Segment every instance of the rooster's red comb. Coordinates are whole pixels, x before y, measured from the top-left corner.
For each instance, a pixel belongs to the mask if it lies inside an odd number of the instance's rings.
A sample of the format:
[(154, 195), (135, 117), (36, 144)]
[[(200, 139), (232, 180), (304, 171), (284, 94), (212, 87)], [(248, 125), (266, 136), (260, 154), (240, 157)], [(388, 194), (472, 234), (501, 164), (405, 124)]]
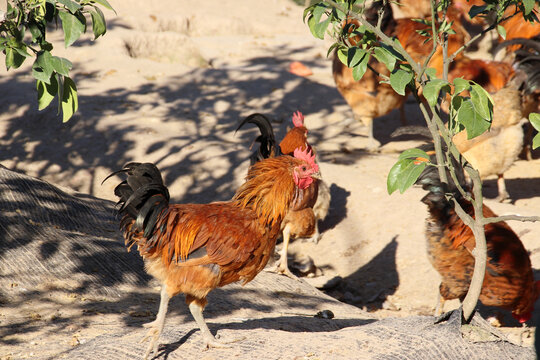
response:
[(299, 127), (304, 126), (304, 116), (300, 111), (296, 111), (298, 112), (293, 113), (292, 120), (295, 127)]
[(300, 146), (299, 148), (295, 149), (293, 154), (295, 158), (302, 160), (308, 163), (312, 169), (316, 172), (319, 170), (318, 166), (315, 162), (315, 156), (311, 151), (306, 148), (305, 150), (301, 150)]

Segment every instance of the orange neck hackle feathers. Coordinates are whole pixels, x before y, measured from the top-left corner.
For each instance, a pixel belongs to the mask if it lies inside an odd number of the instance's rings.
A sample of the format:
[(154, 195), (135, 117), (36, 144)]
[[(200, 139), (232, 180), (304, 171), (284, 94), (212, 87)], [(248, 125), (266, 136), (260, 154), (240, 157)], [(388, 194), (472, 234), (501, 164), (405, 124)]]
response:
[(295, 193), (295, 184), (291, 175), (293, 169), (296, 164), (292, 158), (288, 156), (279, 156), (281, 157), (265, 159), (256, 163), (249, 168), (246, 180), (237, 191), (233, 199), (240, 207), (251, 209), (256, 212), (258, 218), (261, 224), (272, 226), (276, 223), (279, 224), (289, 209), (289, 205)]

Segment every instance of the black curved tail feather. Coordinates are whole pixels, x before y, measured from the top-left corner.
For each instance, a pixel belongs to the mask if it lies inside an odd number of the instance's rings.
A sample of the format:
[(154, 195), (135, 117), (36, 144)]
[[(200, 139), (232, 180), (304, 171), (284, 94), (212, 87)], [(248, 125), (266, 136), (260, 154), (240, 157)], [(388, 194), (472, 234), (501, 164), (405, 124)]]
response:
[(239, 125), (236, 130), (237, 131), (247, 123), (255, 124), (259, 129), (261, 133), (254, 141), (260, 144), (256, 152), (254, 152), (250, 158), (251, 160), (251, 165), (261, 160), (280, 155), (279, 147), (277, 146), (273, 130), (269, 119), (265, 115), (258, 113), (254, 113), (245, 118)]
[[(163, 183), (162, 177), (160, 172), (154, 164), (148, 163), (137, 163), (133, 162), (125, 165), (123, 169), (115, 172), (106, 177), (104, 181), (114, 175), (121, 174), (127, 174), (127, 178), (115, 187), (114, 191), (115, 195), (119, 197), (118, 206), (118, 213), (122, 216), (121, 227), (124, 229), (135, 221), (131, 231), (143, 231), (144, 237), (147, 238), (152, 234), (158, 218), (162, 211), (168, 207), (170, 197), (169, 192)], [(130, 243), (130, 237), (125, 240)]]

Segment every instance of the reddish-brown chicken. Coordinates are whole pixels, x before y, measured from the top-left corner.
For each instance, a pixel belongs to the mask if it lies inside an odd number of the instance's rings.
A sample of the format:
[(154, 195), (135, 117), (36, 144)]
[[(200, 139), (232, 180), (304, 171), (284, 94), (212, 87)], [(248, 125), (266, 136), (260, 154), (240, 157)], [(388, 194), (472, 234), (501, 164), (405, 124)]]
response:
[(461, 77), (468, 80), (472, 80), (479, 84), (488, 92), (493, 93), (503, 88), (514, 75), (514, 71), (511, 64), (504, 62), (475, 59), (473, 59), (463, 56), (456, 59), (451, 63), (448, 75), (448, 79), (452, 81), (456, 78)]
[[(475, 247), (475, 239), (470, 229), (457, 215), (452, 204), (445, 197), (446, 192), (440, 180), (437, 167), (428, 165), (417, 181), (428, 193), (422, 200), (428, 207), (429, 213), (426, 232), (428, 247), (428, 258), (442, 278), (439, 290), (443, 300), (458, 299), (463, 300), (468, 290), (473, 272), (474, 262), (472, 251)], [(538, 282), (535, 283), (528, 253), (518, 237), (504, 221), (485, 225), (487, 248), (487, 267), (480, 298), (484, 305), (501, 307), (511, 311), (513, 316), (521, 322), (527, 321), (530, 317), (539, 292)], [(460, 196), (454, 184), (449, 190), (453, 193), (460, 204), (469, 215), (473, 215), (472, 205)], [(484, 204), (483, 211), (485, 217), (497, 216)], [(467, 189), (466, 182), (459, 180), (463, 187)], [(435, 157), (431, 155), (431, 162), (436, 163)], [(462, 171), (458, 177), (464, 179)]]
[[(510, 40), (519, 38), (530, 39), (534, 38), (540, 35), (540, 22), (530, 22), (524, 19), (522, 14), (518, 13), (509, 19), (501, 23), (507, 33), (505, 39), (499, 36), (499, 42), (506, 40)], [(513, 14), (515, 11), (515, 6), (510, 6), (505, 13), (506, 16)], [(521, 45), (512, 45), (507, 48), (507, 51), (511, 52), (517, 50)], [(538, 5), (534, 10), (538, 17)]]
[(160, 307), (155, 321), (144, 326), (151, 328), (144, 339), (151, 339), (144, 358), (157, 350), (158, 340), (164, 326), (169, 298), (184, 292), (190, 310), (201, 331), (207, 346), (224, 346), (211, 335), (201, 312), (207, 303), (206, 296), (213, 289), (238, 281), (249, 282), (264, 268), (272, 255), (282, 222), (288, 212), (312, 207), (317, 193), (318, 169), (313, 156), (297, 149), (295, 157), (284, 156), (263, 160), (250, 167), (245, 181), (230, 201), (201, 204), (169, 204), (169, 194), (158, 169), (152, 164), (129, 163), (124, 169), (110, 175), (125, 173), (128, 177), (115, 188), (115, 194), (119, 197), (121, 224), (128, 249), (135, 245), (144, 259), (147, 271), (162, 283)]
[[(422, 19), (431, 17), (431, 0), (400, 0), (396, 2), (400, 12), (404, 15), (403, 17), (407, 18)], [(460, 20), (479, 24), (483, 24), (483, 19), (479, 17), (472, 19), (469, 18), (468, 13), (473, 5), (480, 6), (485, 4), (483, 0), (453, 0), (452, 3), (448, 9), (448, 11), (454, 11), (460, 15), (456, 18), (452, 18), (452, 20)]]
[[(372, 71), (368, 70), (360, 81), (355, 81), (352, 74), (352, 70), (342, 63), (334, 54), (332, 72), (338, 90), (352, 109), (354, 118), (362, 122), (368, 129), (368, 148), (373, 151), (379, 146), (373, 135), (373, 119), (387, 114), (397, 108), (401, 108), (401, 121), (405, 122), (402, 106), (404, 105), (405, 97), (396, 93), (389, 84), (380, 83), (381, 78)], [(397, 38), (405, 49), (416, 62), (423, 64), (432, 50), (432, 43), (425, 43), (426, 38), (418, 33), (422, 30), (431, 32), (431, 27), (408, 18), (394, 20), (391, 6), (376, 2), (364, 14), (367, 20), (374, 25), (377, 21), (378, 10), (383, 6), (384, 10), (381, 28), (386, 35)], [(464, 44), (469, 35), (457, 21), (452, 27), (457, 33), (448, 37), (448, 50), (451, 54)], [(429, 62), (429, 66), (435, 68), (438, 74), (442, 74), (443, 64), (442, 50), (440, 46)], [(390, 76), (389, 72), (385, 65), (370, 58), (369, 65), (381, 75)], [(348, 39), (353, 46), (361, 39), (355, 36)], [(359, 25), (356, 20), (350, 19), (349, 24)]]
[[(319, 183), (317, 200), (312, 208), (307, 208), (300, 210), (291, 210), (286, 216), (282, 223), (283, 245), (275, 270), (280, 273), (290, 277), (295, 278), (289, 269), (287, 256), (289, 243), (291, 239), (302, 238), (311, 238), (316, 244), (321, 236), (318, 229), (318, 220), (324, 219), (327, 215), (330, 203), (330, 191), (325, 182), (321, 179)], [(307, 141), (307, 135), (308, 131), (304, 124), (304, 117), (302, 113), (298, 111), (293, 115), (292, 119), (294, 127), (288, 131), (278, 146), (276, 146), (276, 142), (270, 121), (263, 114), (252, 114), (242, 121), (237, 130), (247, 123), (257, 124), (262, 134), (255, 140), (261, 144), (259, 148), (252, 156), (252, 161), (271, 157), (277, 154), (290, 155), (296, 147), (309, 152), (314, 151)]]

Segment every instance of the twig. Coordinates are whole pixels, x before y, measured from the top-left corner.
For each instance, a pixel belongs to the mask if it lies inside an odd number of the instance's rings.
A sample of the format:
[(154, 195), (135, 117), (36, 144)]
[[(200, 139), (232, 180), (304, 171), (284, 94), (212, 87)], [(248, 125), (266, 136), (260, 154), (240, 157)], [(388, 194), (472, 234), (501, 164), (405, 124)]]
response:
[[(420, 73), (420, 67), (404, 49), (399, 42), (395, 42), (389, 37), (385, 34), (382, 31), (379, 27), (375, 27), (362, 17), (354, 12), (349, 15), (357, 20), (364, 26), (369, 30), (376, 34), (380, 38), (382, 42), (389, 46), (394, 48), (398, 52), (399, 52), (412, 67), (416, 74)], [(325, 0), (328, 4), (335, 8), (344, 13), (348, 13), (347, 9), (332, 0)]]
[(498, 21), (497, 21), (485, 29), (484, 29), (473, 37), (463, 45), (451, 55), (448, 58), (448, 63), (452, 62), (458, 54), (465, 50), (468, 47), (475, 41), (484, 35), (488, 32), (494, 29), (501, 23), (511, 18), (517, 14), (515, 13)]
[(484, 218), (482, 222), (485, 225), (490, 223), (494, 223), (498, 222), (505, 221), (515, 220), (523, 222), (533, 222), (540, 221), (540, 217), (538, 216), (529, 216), (509, 215), (504, 215), (500, 216), (487, 218)]

